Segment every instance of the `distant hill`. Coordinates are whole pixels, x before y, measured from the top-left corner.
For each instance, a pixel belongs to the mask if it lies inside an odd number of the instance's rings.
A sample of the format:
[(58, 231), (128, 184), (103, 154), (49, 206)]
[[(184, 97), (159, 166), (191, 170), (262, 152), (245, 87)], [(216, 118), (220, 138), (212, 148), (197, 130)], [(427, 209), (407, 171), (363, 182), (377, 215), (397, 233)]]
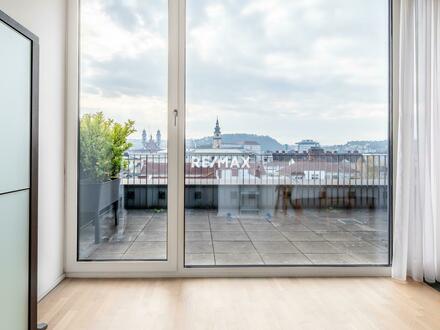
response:
[[(273, 151), (280, 150), (285, 147), (272, 137), (252, 134), (240, 133), (235, 133), (233, 134), (222, 134), (222, 142), (226, 144), (238, 143), (244, 141), (254, 141), (260, 144), (263, 151)], [(187, 147), (193, 147), (212, 146), (212, 137), (205, 137), (197, 139), (187, 139)]]
[(321, 146), (325, 151), (329, 151), (341, 153), (357, 151), (361, 153), (388, 153), (388, 140), (381, 140), (379, 141), (349, 141), (343, 145), (333, 145)]
[[(339, 145), (322, 145), (322, 148), (327, 151), (342, 153), (357, 151), (361, 153), (388, 153), (388, 140), (381, 140), (379, 141), (348, 141), (347, 143)], [(222, 134), (222, 141), (227, 144), (238, 143), (244, 141), (254, 141), (258, 143), (262, 146), (262, 151), (271, 151), (284, 150), (286, 147), (273, 138), (269, 136), (241, 133), (236, 133), (234, 134)], [(186, 143), (188, 147), (212, 147), (212, 137), (204, 137), (197, 139), (187, 139)], [(142, 148), (142, 139), (128, 139), (133, 145), (132, 149), (138, 149)], [(296, 146), (291, 145), (287, 147), (289, 150), (296, 150)], [(162, 148), (166, 148), (166, 141), (162, 140)]]
[(143, 144), (142, 146), (142, 139), (128, 139), (128, 142), (132, 144), (132, 149), (138, 149), (142, 148)]

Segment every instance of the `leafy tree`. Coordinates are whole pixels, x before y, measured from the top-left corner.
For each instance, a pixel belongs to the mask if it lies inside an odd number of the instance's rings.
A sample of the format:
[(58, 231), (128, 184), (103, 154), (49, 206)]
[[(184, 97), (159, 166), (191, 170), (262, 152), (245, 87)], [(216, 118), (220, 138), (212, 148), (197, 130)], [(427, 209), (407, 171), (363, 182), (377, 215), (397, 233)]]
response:
[(111, 177), (117, 177), (122, 169), (120, 168), (125, 168), (127, 166), (126, 162), (123, 158), (123, 153), (133, 145), (127, 141), (127, 137), (135, 132), (134, 125), (134, 121), (129, 120), (123, 124), (117, 123), (113, 123), (111, 134), (112, 144), (112, 151), (111, 168), (110, 173)]
[(134, 125), (134, 121), (130, 120), (123, 124), (116, 123), (111, 119), (107, 119), (102, 112), (92, 114), (87, 114), (83, 115), (80, 121), (80, 178), (86, 180), (93, 182), (102, 182), (107, 181), (118, 176), (121, 169), (125, 166), (123, 158), (124, 152), (130, 148), (131, 144), (127, 142), (127, 137), (135, 132)]

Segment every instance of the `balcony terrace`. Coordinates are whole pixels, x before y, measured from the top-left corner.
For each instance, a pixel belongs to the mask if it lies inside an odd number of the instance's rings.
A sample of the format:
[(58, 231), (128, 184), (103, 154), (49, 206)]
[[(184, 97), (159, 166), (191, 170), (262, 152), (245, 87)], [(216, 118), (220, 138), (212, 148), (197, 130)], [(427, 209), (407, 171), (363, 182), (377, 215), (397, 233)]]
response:
[[(302, 210), (292, 210), (285, 214), (276, 214), (270, 219), (258, 215), (245, 215), (237, 217), (220, 216), (214, 211), (192, 209), (186, 212), (185, 225), (185, 239), (186, 265), (245, 265), (256, 264), (260, 265), (337, 264), (388, 264), (388, 219), (386, 210), (367, 210), (363, 209), (349, 210), (318, 210), (314, 209)], [(83, 258), (96, 260), (121, 259), (145, 259), (160, 260), (166, 258), (166, 213), (147, 210), (126, 210), (122, 221), (115, 228), (112, 214), (104, 215), (104, 219), (101, 223), (102, 242), (87, 255), (83, 250)], [(93, 243), (94, 231), (93, 226), (84, 229), (82, 238)]]
[[(185, 262), (187, 266), (282, 265), (387, 264), (389, 242), (388, 225), (388, 164), (386, 155), (337, 155), (331, 154), (307, 159), (303, 156), (281, 160), (249, 158), (247, 167), (226, 168), (223, 164), (218, 165), (211, 156), (205, 162), (206, 166), (192, 166), (193, 161), (188, 158), (186, 166), (185, 209)], [(167, 167), (166, 156), (137, 155), (127, 158), (128, 167), (121, 180), (120, 197), (117, 222), (111, 209), (101, 212), (99, 224), (101, 239), (97, 243), (95, 221), (81, 227), (80, 258), (88, 260), (107, 260), (111, 259), (136, 260), (166, 260), (167, 218), (166, 210), (167, 178)]]

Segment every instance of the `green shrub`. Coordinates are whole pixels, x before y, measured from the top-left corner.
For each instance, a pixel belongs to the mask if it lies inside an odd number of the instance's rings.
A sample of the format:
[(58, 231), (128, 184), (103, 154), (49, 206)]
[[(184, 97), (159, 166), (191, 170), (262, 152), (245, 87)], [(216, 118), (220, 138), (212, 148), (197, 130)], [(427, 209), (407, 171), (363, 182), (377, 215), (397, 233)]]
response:
[(123, 157), (124, 152), (130, 148), (131, 144), (127, 142), (128, 136), (135, 132), (134, 125), (134, 121), (129, 120), (123, 124), (117, 123), (110, 119), (105, 118), (102, 112), (92, 114), (87, 114), (83, 115), (80, 121), (80, 137), (79, 141), (80, 147), (80, 179), (92, 182), (102, 182), (107, 181), (118, 176), (122, 168), (126, 166)]

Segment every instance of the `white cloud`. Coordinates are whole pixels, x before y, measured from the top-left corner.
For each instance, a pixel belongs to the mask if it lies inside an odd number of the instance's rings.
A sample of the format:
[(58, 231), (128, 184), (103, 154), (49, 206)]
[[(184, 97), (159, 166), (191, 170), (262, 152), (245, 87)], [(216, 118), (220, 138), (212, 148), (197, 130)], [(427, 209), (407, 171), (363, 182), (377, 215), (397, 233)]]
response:
[(86, 58), (91, 58), (100, 61), (109, 60), (116, 55), (130, 59), (153, 49), (163, 49), (167, 47), (167, 42), (163, 35), (148, 30), (143, 27), (142, 21), (138, 16), (138, 28), (133, 31), (125, 28), (115, 22), (104, 10), (102, 1), (92, 0), (82, 2), (81, 11), (81, 49), (82, 55)]
[[(387, 132), (387, 0), (270, 0), (207, 0), (203, 1), (187, 0), (187, 100), (188, 104), (187, 135), (193, 137), (210, 135), (216, 115), (220, 117), (224, 132), (243, 132), (270, 135), (286, 144), (304, 138), (313, 138), (325, 143), (339, 143), (356, 139), (385, 139)], [(86, 65), (83, 74), (84, 85), (94, 91), (85, 94), (83, 102), (85, 110), (100, 109), (120, 120), (133, 118), (141, 125), (164, 130), (166, 105), (163, 81), (166, 68), (166, 52), (167, 48), (165, 6), (158, 10), (157, 3), (133, 1), (115, 2), (131, 14), (118, 21), (114, 16), (119, 10), (105, 7), (103, 0), (88, 0), (83, 7), (83, 28), (82, 49)]]
[(166, 126), (167, 120), (166, 116), (167, 110), (167, 103), (164, 99), (155, 97), (134, 96), (124, 95), (116, 97), (104, 97), (98, 94), (93, 94), (83, 93), (81, 96), (81, 104), (82, 114), (87, 113), (95, 113), (101, 111), (105, 113), (106, 117), (111, 118), (119, 122), (124, 122), (128, 119), (134, 120), (137, 131), (133, 136), (140, 136), (142, 130), (146, 129), (149, 134), (160, 129), (165, 140), (167, 135)]

